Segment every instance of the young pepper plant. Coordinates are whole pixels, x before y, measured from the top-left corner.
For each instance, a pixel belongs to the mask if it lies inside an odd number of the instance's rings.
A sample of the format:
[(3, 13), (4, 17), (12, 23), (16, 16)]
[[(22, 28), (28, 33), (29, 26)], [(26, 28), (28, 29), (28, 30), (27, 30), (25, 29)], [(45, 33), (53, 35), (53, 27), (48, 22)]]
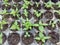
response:
[(38, 37), (37, 35), (34, 39), (37, 41), (39, 41), (43, 42), (42, 45), (44, 45), (45, 41), (50, 38), (49, 36), (45, 36), (42, 32), (39, 32)]
[(15, 30), (20, 30), (20, 29), (19, 25), (17, 21), (15, 21), (10, 28), (10, 29)]
[(0, 33), (0, 44), (2, 45), (2, 33)]
[(32, 5), (31, 2), (30, 2), (26, 0), (24, 0), (24, 5), (23, 3), (22, 9), (27, 9), (29, 5)]
[(27, 18), (28, 16), (28, 12), (25, 8), (24, 10), (24, 14)]
[(11, 9), (11, 10), (10, 14), (15, 17), (15, 16), (19, 18), (19, 11), (17, 7), (15, 11), (15, 9)]
[(54, 3), (50, 1), (46, 3), (44, 3), (45, 5), (45, 7), (49, 8), (53, 8)]
[(60, 10), (54, 10), (54, 12), (57, 12), (60, 16)]
[(10, 3), (8, 3), (8, 0), (3, 0), (3, 4), (6, 6), (10, 5)]
[(38, 12), (39, 11), (34, 10), (34, 14), (38, 17), (40, 17), (43, 12), (42, 11)]
[(36, 2), (35, 2), (37, 7), (38, 7), (40, 3)]
[(3, 20), (1, 21), (0, 22), (0, 30), (4, 29), (3, 28), (3, 24), (4, 25), (8, 23), (4, 20)]
[(39, 21), (39, 23), (37, 24), (32, 25), (34, 26), (38, 26), (40, 32), (43, 32), (44, 30), (44, 26), (48, 26), (49, 25), (41, 22), (43, 21)]
[(50, 21), (49, 25), (52, 25), (53, 29), (54, 28), (57, 21)]
[(29, 31), (27, 30), (31, 30), (33, 25), (28, 19), (28, 17), (24, 23), (23, 21), (23, 26), (25, 27), (24, 30)]
[(5, 15), (9, 14), (5, 8), (4, 10), (0, 11), (0, 14)]
[(59, 0), (56, 4), (60, 9), (60, 2)]

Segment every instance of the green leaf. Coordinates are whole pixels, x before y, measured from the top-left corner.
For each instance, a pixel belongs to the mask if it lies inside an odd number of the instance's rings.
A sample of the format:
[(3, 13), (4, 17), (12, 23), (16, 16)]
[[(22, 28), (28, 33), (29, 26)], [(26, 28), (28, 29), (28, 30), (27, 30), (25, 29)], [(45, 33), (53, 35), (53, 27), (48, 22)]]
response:
[(2, 33), (0, 33), (0, 44), (2, 44)]
[(33, 26), (39, 26), (39, 24), (33, 24)]
[(42, 33), (44, 31), (44, 27), (43, 26), (39, 26), (39, 29)]
[(50, 38), (52, 38), (48, 36), (43, 38), (45, 39), (45, 40)]
[(45, 39), (42, 39), (42, 42), (45, 42)]
[(34, 39), (40, 41), (40, 38), (39, 37), (35, 37)]

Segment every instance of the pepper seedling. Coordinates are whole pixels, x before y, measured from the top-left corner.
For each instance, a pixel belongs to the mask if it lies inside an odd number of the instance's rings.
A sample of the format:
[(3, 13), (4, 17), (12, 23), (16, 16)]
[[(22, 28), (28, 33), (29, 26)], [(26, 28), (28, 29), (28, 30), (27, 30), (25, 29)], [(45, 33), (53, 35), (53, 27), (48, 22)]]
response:
[(0, 11), (0, 14), (5, 15), (9, 14), (5, 8), (4, 10)]
[(15, 30), (20, 30), (20, 29), (19, 25), (17, 21), (15, 21), (10, 28), (10, 29)]
[(57, 12), (60, 16), (60, 10), (54, 10), (54, 12)]
[(60, 2), (59, 0), (56, 4), (60, 9)]
[(49, 36), (45, 36), (42, 32), (39, 32), (38, 37), (37, 35), (34, 39), (37, 41), (39, 41), (43, 42), (42, 45), (44, 45), (45, 41), (50, 38)]
[(29, 31), (27, 30), (31, 30), (33, 25), (28, 19), (28, 17), (24, 23), (23, 21), (23, 26), (25, 27), (24, 30)]
[(6, 6), (10, 5), (10, 3), (8, 3), (8, 0), (3, 0), (3, 4)]
[(3, 28), (3, 25), (7, 24), (6, 20), (2, 20), (1, 22), (0, 20), (0, 30), (4, 29)]
[(34, 14), (38, 17), (40, 17), (43, 12), (41, 11), (37, 12), (39, 11), (34, 10)]
[(39, 2), (35, 2), (37, 7), (38, 7), (40, 3)]
[(52, 25), (53, 29), (55, 26), (57, 21), (51, 21), (50, 20), (49, 25)]
[(15, 17), (15, 16), (19, 18), (19, 11), (17, 7), (15, 11), (15, 9), (11, 9), (11, 10), (10, 14)]
[(0, 33), (0, 44), (2, 45), (2, 33)]
[(27, 9), (29, 5), (32, 5), (31, 2), (30, 2), (26, 0), (24, 0), (24, 5), (23, 3), (22, 9)]
[(46, 3), (44, 3), (45, 5), (45, 7), (49, 8), (53, 8), (54, 3), (50, 1)]
[(29, 31), (28, 33), (26, 30), (24, 37), (30, 37)]
[(24, 14), (27, 18), (28, 16), (28, 12), (25, 8), (24, 10)]
[(43, 21), (39, 21), (39, 23), (37, 24), (32, 25), (34, 26), (38, 26), (40, 32), (43, 32), (44, 30), (44, 26), (48, 26), (49, 25), (41, 22)]

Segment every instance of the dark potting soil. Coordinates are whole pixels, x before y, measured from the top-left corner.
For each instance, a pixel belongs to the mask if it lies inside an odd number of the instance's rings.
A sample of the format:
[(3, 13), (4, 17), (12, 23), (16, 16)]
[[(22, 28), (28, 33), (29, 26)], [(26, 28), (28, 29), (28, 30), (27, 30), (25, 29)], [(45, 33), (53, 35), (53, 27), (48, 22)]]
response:
[(13, 33), (8, 36), (8, 41), (9, 45), (17, 45), (19, 43), (20, 39), (20, 35), (16, 33)]
[[(56, 29), (56, 24), (53, 28), (52, 25), (49, 25), (45, 27), (48, 27), (46, 28), (52, 31), (55, 29)], [(49, 24), (50, 20), (49, 20), (45, 23)]]
[(12, 0), (15, 2), (21, 2), (23, 0)]
[(54, 18), (53, 17), (53, 13), (50, 11), (46, 11), (44, 14), (45, 18), (50, 19)]
[(41, 0), (44, 2), (49, 2), (49, 0)]
[(4, 24), (3, 27), (2, 31), (4, 31), (8, 28), (8, 24)]
[(33, 9), (36, 10), (40, 10), (41, 8), (41, 4), (38, 5), (38, 8), (35, 2), (33, 5)]
[(50, 0), (54, 3), (57, 3), (59, 1), (57, 0)]
[(39, 2), (41, 0), (31, 0), (34, 2)]
[(11, 5), (6, 6), (4, 5), (1, 6), (3, 10), (5, 9), (9, 10), (11, 7)]
[(3, 45), (4, 44), (7, 38), (5, 34), (3, 32), (2, 41)]
[(60, 13), (59, 15), (56, 11), (54, 14), (57, 19), (60, 19)]
[(31, 37), (24, 37), (25, 33), (22, 35), (22, 41), (25, 45), (29, 45), (29, 44), (33, 43), (34, 39), (34, 35), (33, 37), (32, 33), (29, 32), (30, 36)]
[(59, 42), (59, 34), (55, 32), (51, 32), (50, 31), (49, 36), (51, 36), (50, 40), (51, 42), (57, 44), (55, 43)]

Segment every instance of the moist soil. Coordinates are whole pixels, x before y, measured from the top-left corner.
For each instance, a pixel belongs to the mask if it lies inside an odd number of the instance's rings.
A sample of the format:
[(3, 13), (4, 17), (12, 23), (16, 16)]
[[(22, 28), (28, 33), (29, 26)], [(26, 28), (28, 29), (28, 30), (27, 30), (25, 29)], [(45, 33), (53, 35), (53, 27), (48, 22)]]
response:
[(22, 41), (25, 45), (29, 45), (29, 44), (33, 43), (34, 39), (34, 35), (33, 37), (32, 33), (29, 32), (30, 36), (31, 37), (24, 37), (25, 33), (22, 35)]
[(49, 2), (49, 0), (41, 0), (44, 2)]
[(3, 38), (2, 42), (3, 41), (2, 43), (4, 44), (7, 38), (5, 34), (3, 32), (2, 40)]
[(19, 2), (23, 0), (21, 0), (12, 0), (15, 2)]
[(36, 10), (40, 10), (41, 8), (41, 4), (38, 5), (38, 8), (35, 2), (33, 5), (33, 9)]
[(11, 5), (6, 6), (4, 5), (1, 6), (3, 10), (5, 9), (9, 10), (11, 7)]
[(51, 36), (50, 42), (51, 40), (51, 42), (57, 44), (55, 43), (59, 42), (59, 34), (55, 32), (51, 32), (50, 31), (49, 36)]
[(60, 15), (56, 12), (54, 14), (57, 19), (60, 19)]
[(54, 3), (57, 3), (59, 1), (57, 0), (50, 0)]
[(34, 2), (39, 2), (41, 0), (31, 0)]
[(9, 45), (17, 45), (19, 43), (20, 39), (20, 35), (16, 33), (13, 33), (8, 36), (8, 41)]
[(50, 11), (46, 11), (44, 14), (45, 18), (48, 19), (52, 19), (53, 17), (53, 13)]

